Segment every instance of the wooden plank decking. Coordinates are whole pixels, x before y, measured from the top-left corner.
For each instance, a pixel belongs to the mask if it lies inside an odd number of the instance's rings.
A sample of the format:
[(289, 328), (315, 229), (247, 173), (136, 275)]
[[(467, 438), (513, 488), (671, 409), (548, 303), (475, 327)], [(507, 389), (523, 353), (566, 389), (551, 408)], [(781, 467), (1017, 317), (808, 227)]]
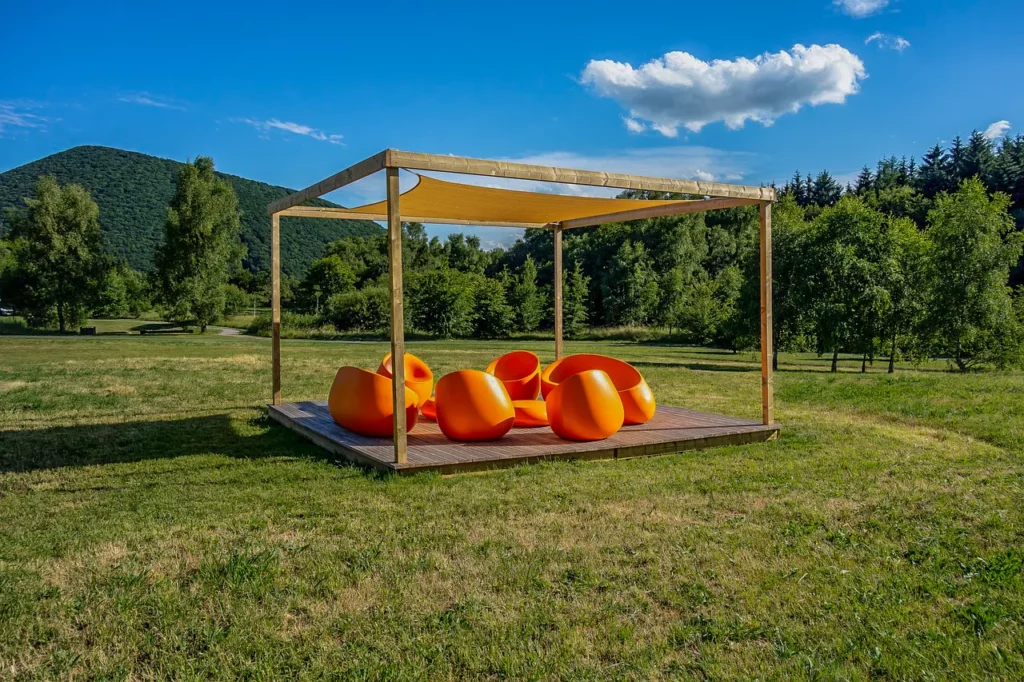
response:
[(436, 423), (420, 419), (409, 434), (407, 463), (395, 464), (392, 439), (359, 436), (339, 426), (331, 419), (324, 401), (268, 405), (270, 418), (303, 435), (322, 447), (353, 462), (380, 470), (407, 473), (426, 471), (454, 472), (497, 468), (548, 459), (568, 459), (579, 458), (606, 459), (658, 455), (703, 448), (765, 441), (777, 437), (778, 426), (764, 426), (760, 422), (660, 405), (654, 418), (646, 424), (623, 427), (617, 434), (605, 440), (590, 442), (576, 442), (560, 439), (549, 428), (515, 429), (498, 441), (481, 443), (452, 442), (443, 435)]

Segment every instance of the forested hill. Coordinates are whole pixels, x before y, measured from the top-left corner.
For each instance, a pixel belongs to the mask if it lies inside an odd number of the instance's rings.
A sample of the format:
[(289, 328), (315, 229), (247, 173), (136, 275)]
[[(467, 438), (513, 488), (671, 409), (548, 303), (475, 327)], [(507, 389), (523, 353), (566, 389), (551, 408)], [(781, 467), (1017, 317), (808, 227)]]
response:
[[(174, 185), (180, 162), (108, 147), (80, 146), (38, 160), (0, 174), (0, 215), (5, 207), (24, 207), (23, 198), (32, 195), (39, 176), (54, 175), (60, 184), (77, 183), (89, 190), (99, 207), (104, 243), (111, 254), (121, 256), (137, 269), (152, 270), (154, 251), (162, 241), (168, 203), (174, 192)], [(287, 273), (301, 278), (312, 261), (322, 256), (326, 244), (349, 235), (370, 235), (383, 231), (380, 226), (370, 221), (344, 221), (289, 218), (282, 232), (282, 266)], [(267, 204), (293, 190), (218, 172), (234, 186), (242, 213), (242, 239), (249, 250), (245, 265), (252, 271), (269, 269), (270, 222), (266, 210)], [(335, 206), (329, 202), (317, 200), (310, 205)]]

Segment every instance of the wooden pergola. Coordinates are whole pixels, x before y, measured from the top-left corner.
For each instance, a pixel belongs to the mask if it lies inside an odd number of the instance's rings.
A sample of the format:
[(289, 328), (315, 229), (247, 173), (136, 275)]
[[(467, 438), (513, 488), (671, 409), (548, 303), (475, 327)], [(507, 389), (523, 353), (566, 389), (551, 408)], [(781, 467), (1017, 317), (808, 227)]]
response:
[[(281, 379), (280, 218), (286, 216), (387, 221), (391, 309), (391, 342), (394, 395), (393, 462), (398, 468), (407, 464), (408, 449), (404, 404), (404, 349), (402, 239), (402, 222), (515, 227), (552, 230), (554, 243), (554, 347), (556, 359), (563, 356), (562, 293), (563, 289), (562, 234), (565, 229), (757, 204), (760, 211), (760, 312), (762, 425), (773, 428), (760, 430), (773, 437), (777, 431), (773, 425), (771, 207), (776, 197), (774, 188), (736, 185), (570, 169), (387, 149), (319, 182), (269, 204), (268, 209), (271, 219), (272, 327), (272, 406), (282, 406)], [(679, 201), (617, 200), (631, 205), (629, 209), (552, 221), (465, 218), (457, 205), (438, 206), (435, 200), (425, 215), (403, 214), (399, 182), (400, 169), (600, 187), (685, 194), (700, 199)], [(386, 176), (386, 201), (367, 206), (366, 210), (302, 206), (306, 202), (383, 170)], [(511, 192), (481, 188), (481, 192)]]

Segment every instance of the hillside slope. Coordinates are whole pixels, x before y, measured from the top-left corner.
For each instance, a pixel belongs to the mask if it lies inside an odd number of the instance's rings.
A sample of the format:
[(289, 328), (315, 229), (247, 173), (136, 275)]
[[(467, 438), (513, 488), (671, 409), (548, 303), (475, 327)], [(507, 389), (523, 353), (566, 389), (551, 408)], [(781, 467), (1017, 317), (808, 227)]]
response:
[[(104, 242), (110, 253), (125, 258), (134, 268), (152, 270), (154, 251), (163, 240), (163, 227), (180, 162), (108, 147), (80, 146), (38, 160), (0, 174), (0, 215), (5, 207), (24, 207), (23, 197), (30, 196), (39, 177), (53, 174), (61, 184), (77, 183), (89, 190), (99, 207)], [(372, 221), (344, 221), (289, 218), (282, 232), (282, 268), (289, 274), (301, 277), (312, 260), (321, 256), (325, 244), (348, 235), (368, 235), (378, 233), (383, 229)], [(248, 248), (247, 267), (252, 271), (269, 269), (270, 221), (265, 209), (268, 203), (293, 191), (288, 189), (236, 176), (220, 173), (234, 186), (242, 213), (242, 239)], [(335, 206), (329, 202), (316, 200), (309, 205)]]

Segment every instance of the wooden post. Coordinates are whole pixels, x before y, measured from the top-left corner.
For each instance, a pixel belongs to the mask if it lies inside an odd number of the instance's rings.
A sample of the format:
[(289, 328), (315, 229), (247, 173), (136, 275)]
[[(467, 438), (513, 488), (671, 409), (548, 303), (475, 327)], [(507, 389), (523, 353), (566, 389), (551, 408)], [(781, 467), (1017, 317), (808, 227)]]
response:
[(557, 224), (554, 228), (554, 326), (555, 356), (556, 360), (561, 359), (563, 355), (563, 278), (562, 245), (562, 234), (563, 228)]
[(774, 421), (772, 358), (773, 350), (772, 285), (771, 205), (769, 201), (760, 204), (759, 214), (760, 218), (760, 289), (761, 303), (760, 307), (761, 349), (762, 419), (764, 425), (771, 425)]
[(272, 316), (272, 404), (281, 405), (281, 374), (280, 339), (281, 311), (280, 284), (280, 217), (276, 213), (271, 216), (271, 294)]
[(407, 460), (407, 444), (404, 372), (404, 323), (402, 245), (402, 223), (400, 209), (399, 168), (386, 168), (388, 227), (388, 247), (390, 282), (391, 312), (391, 354), (393, 385), (393, 439), (395, 462), (403, 465)]

